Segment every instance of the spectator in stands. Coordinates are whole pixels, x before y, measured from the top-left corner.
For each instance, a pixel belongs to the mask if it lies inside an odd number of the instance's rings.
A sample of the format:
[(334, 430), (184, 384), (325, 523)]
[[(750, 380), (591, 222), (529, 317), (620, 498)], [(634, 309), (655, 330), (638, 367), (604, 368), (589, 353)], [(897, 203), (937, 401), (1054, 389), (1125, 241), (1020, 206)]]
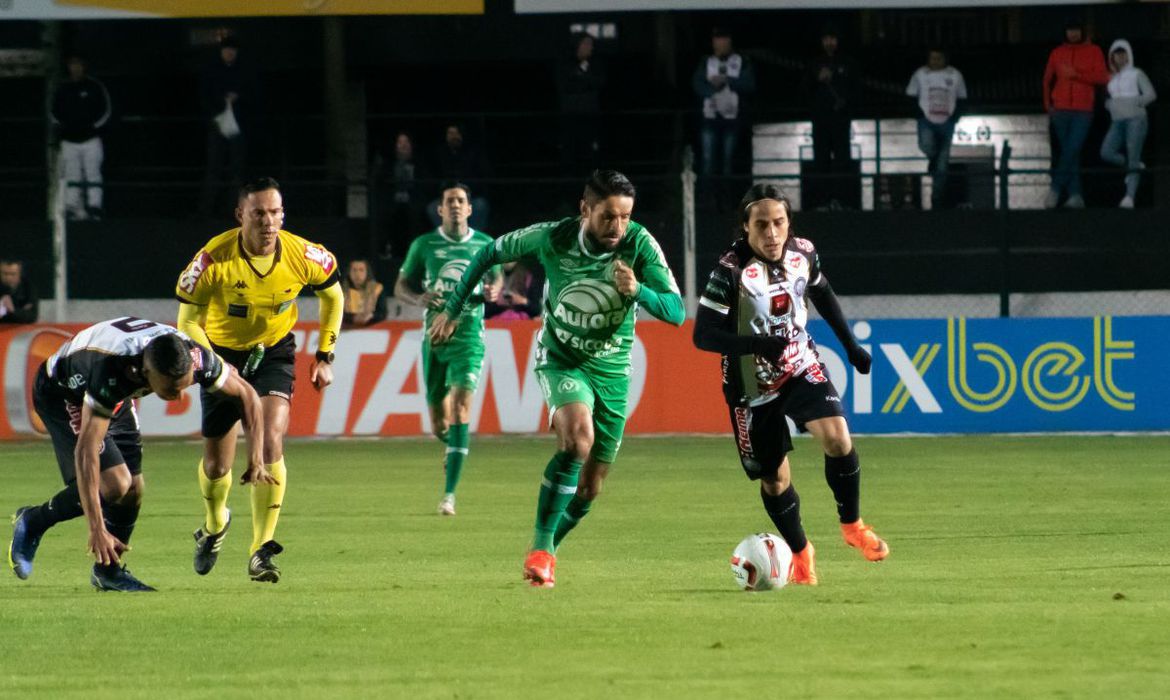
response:
[(27, 277), (23, 275), (23, 267), (21, 262), (14, 260), (0, 260), (0, 323), (34, 323), (38, 317), (38, 299), (35, 289)]
[(424, 170), (416, 159), (413, 140), (407, 132), (399, 131), (395, 135), (389, 154), (376, 156), (373, 169), (377, 229), (373, 243), (373, 254), (382, 259), (389, 259), (395, 256), (403, 259), (412, 240), (426, 225), (426, 219), (423, 214), (422, 182), (426, 177)]
[(607, 80), (603, 67), (593, 56), (594, 38), (587, 33), (574, 33), (573, 38), (572, 55), (565, 61), (557, 66), (557, 85), (561, 119), (561, 141), (560, 145), (563, 175), (591, 172), (596, 168), (600, 145), (601, 94)]
[(1141, 160), (1141, 154), (1148, 128), (1148, 121), (1146, 107), (1156, 99), (1156, 93), (1147, 75), (1134, 65), (1132, 48), (1127, 40), (1119, 39), (1110, 46), (1109, 65), (1112, 75), (1107, 85), (1108, 97), (1105, 104), (1112, 118), (1112, 123), (1102, 144), (1100, 154), (1103, 160), (1112, 164), (1129, 168), (1125, 178), (1126, 192), (1119, 204), (1120, 208), (1133, 208), (1140, 179), (1140, 170), (1145, 167)]
[(932, 208), (941, 208), (944, 203), (948, 164), (954, 130), (967, 95), (963, 75), (948, 63), (944, 50), (935, 48), (928, 51), (928, 62), (914, 73), (906, 89), (906, 94), (914, 98), (918, 113), (917, 128), (919, 147), (929, 161), (928, 169), (932, 178)]
[(854, 65), (850, 59), (840, 53), (838, 30), (829, 24), (821, 32), (821, 52), (812, 62), (804, 82), (805, 93), (811, 103), (811, 110), (814, 159), (820, 173), (850, 172), (852, 165), (850, 138), (851, 120), (857, 107), (859, 84)]
[(206, 125), (206, 159), (204, 179), (199, 204), (200, 215), (209, 216), (217, 210), (215, 199), (222, 189), (225, 164), (232, 193), (236, 191), (243, 179), (247, 154), (247, 138), (252, 127), (251, 122), (260, 99), (258, 81), (255, 74), (239, 56), (240, 48), (236, 40), (229, 36), (221, 40), (217, 57), (203, 72), (200, 85), (202, 110)]
[[(479, 149), (466, 143), (463, 126), (457, 124), (449, 124), (446, 128), (444, 142), (437, 148), (435, 161), (437, 178), (446, 181), (466, 182), (478, 191), (482, 191), (481, 187), (476, 187), (476, 183), (482, 183), (482, 179), (491, 175), (490, 165)], [(478, 230), (482, 230), (486, 224), (490, 210), (490, 206), (485, 196), (477, 195), (472, 198), (473, 211), (469, 225)], [(440, 217), (438, 213), (439, 201), (436, 197), (425, 209), (433, 226), (437, 227), (440, 223)]]
[(694, 91), (701, 100), (702, 122), (700, 134), (701, 140), (701, 173), (708, 176), (713, 174), (730, 175), (744, 113), (744, 98), (755, 91), (755, 74), (751, 60), (734, 51), (732, 36), (727, 30), (717, 27), (712, 30), (712, 54), (701, 59), (691, 79)]
[(383, 285), (375, 280), (367, 260), (351, 260), (342, 284), (345, 297), (343, 316), (343, 328), (362, 327), (385, 320), (387, 314), (383, 294)]
[(57, 128), (61, 143), (60, 155), (65, 191), (66, 214), (71, 220), (100, 219), (103, 212), (103, 189), (101, 169), (104, 155), (101, 131), (110, 118), (111, 104), (108, 92), (104, 84), (87, 74), (85, 61), (77, 55), (67, 60), (69, 79), (58, 86), (52, 102), (51, 117)]
[(503, 264), (505, 275), (501, 291), (497, 299), (491, 302), (485, 302), (485, 318), (505, 320), (530, 319), (540, 317), (545, 277), (542, 267), (534, 261), (521, 260)]
[(1104, 85), (1109, 79), (1101, 49), (1088, 40), (1083, 21), (1071, 18), (1065, 25), (1065, 42), (1050, 52), (1042, 83), (1044, 108), (1049, 113), (1058, 153), (1054, 155), (1051, 188), (1045, 200), (1045, 208), (1054, 208), (1059, 204), (1062, 193), (1067, 195), (1065, 206), (1071, 208), (1084, 208), (1080, 170), (1081, 152), (1093, 119), (1096, 86)]

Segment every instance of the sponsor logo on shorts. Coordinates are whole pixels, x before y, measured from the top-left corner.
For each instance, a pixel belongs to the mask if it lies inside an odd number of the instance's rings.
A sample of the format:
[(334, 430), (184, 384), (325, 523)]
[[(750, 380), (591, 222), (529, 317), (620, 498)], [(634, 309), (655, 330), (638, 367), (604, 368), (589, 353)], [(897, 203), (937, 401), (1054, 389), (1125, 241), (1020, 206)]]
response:
[(751, 457), (752, 453), (752, 446), (750, 434), (750, 407), (735, 407), (734, 412), (737, 445), (740, 449), (741, 455), (744, 459)]
[(67, 381), (67, 385), (69, 389), (75, 390), (84, 385), (86, 381), (83, 375), (79, 373), (70, 376)]

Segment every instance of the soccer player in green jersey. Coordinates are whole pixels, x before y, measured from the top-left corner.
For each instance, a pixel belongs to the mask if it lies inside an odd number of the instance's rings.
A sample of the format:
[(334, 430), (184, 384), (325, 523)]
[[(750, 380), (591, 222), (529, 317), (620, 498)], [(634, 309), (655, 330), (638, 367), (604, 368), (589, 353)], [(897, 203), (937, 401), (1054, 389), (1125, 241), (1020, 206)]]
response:
[(578, 216), (534, 225), (504, 235), (477, 255), (428, 328), (431, 343), (440, 344), (457, 334), (463, 307), (482, 275), (493, 266), (527, 256), (536, 257), (545, 268), (547, 279), (542, 328), (537, 341), (536, 372), (546, 400), (559, 449), (545, 469), (538, 500), (533, 545), (524, 563), (524, 577), (532, 586), (553, 587), (555, 578), (555, 548), (589, 511), (618, 452), (627, 418), (627, 399), (636, 312), (639, 307), (669, 324), (682, 325), (685, 307), (658, 243), (642, 226), (631, 220), (636, 188), (623, 174), (613, 171), (595, 171), (586, 184)]
[[(433, 432), (446, 446), (445, 463), (445, 491), (437, 509), (440, 515), (455, 516), (455, 493), (469, 449), (469, 420), (472, 400), (483, 364), (484, 348), (483, 301), (494, 301), (498, 295), (502, 278), (497, 267), (480, 273), (469, 293), (476, 296), (464, 311), (461, 325), (447, 343), (436, 347), (429, 338), (423, 339), (422, 366)], [(414, 240), (408, 251), (394, 288), (395, 296), (405, 302), (425, 308), (425, 323), (428, 330), (475, 255), (494, 242), (490, 236), (470, 228), (468, 221), (472, 211), (470, 189), (466, 184), (452, 182), (442, 184), (438, 210), (442, 221), (439, 228)]]

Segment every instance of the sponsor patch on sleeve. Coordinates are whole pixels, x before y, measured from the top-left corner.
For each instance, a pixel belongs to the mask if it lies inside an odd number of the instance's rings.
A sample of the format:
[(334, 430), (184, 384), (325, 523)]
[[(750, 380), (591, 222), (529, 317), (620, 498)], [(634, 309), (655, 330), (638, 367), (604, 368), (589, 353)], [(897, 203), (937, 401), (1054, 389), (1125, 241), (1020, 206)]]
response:
[(333, 272), (336, 265), (334, 257), (327, 250), (322, 247), (309, 244), (305, 246), (304, 253), (305, 258), (321, 267), (327, 275)]
[(205, 251), (201, 250), (184, 271), (180, 277), (179, 284), (179, 288), (187, 294), (193, 294), (200, 278), (213, 262), (211, 256)]

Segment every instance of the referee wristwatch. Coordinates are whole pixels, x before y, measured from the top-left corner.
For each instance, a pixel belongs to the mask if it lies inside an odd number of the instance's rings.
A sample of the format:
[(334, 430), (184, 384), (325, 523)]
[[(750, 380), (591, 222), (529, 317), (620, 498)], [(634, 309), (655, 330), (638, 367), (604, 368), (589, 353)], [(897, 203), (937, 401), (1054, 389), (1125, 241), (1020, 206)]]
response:
[(319, 350), (315, 353), (315, 357), (318, 362), (329, 364), (333, 363), (336, 355), (332, 352), (324, 352)]

